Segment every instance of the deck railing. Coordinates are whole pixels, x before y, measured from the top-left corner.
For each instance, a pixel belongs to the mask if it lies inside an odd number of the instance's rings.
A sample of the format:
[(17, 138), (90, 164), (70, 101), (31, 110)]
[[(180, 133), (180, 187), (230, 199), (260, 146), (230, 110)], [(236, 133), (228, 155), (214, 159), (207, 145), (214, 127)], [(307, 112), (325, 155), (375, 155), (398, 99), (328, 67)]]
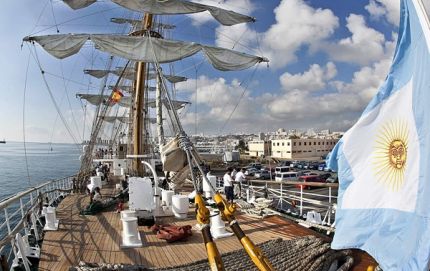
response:
[(0, 255), (9, 263), (12, 261), (12, 256), (16, 256), (17, 251), (14, 245), (15, 235), (18, 233), (29, 233), (31, 227), (36, 227), (33, 222), (39, 217), (30, 218), (34, 214), (39, 214), (39, 209), (41, 205), (46, 204), (50, 205), (62, 195), (71, 189), (73, 184), (72, 181), (75, 176), (71, 176), (60, 179), (49, 181), (38, 186), (27, 189), (1, 201), (0, 202)]
[[(338, 183), (299, 182), (293, 181), (275, 181), (249, 180), (242, 184), (241, 196), (245, 199), (252, 197), (273, 199), (275, 204), (273, 208), (298, 220), (306, 220), (305, 216), (308, 211), (315, 211), (321, 214), (323, 228), (326, 229), (328, 227), (334, 231), (334, 222), (337, 199)], [(222, 186), (219, 179), (217, 183), (217, 188), (222, 190)]]

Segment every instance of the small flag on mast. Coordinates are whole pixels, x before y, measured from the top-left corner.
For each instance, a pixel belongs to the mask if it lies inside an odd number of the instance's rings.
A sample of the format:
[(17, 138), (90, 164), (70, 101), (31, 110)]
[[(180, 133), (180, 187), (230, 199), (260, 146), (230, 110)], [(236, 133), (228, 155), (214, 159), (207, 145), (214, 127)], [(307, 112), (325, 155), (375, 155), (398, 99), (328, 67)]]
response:
[(430, 35), (428, 15), (430, 0), (424, 3), (420, 0), (402, 0), (398, 41), (392, 65), (386, 80), (354, 126), (346, 132), (334, 149), (329, 159), (329, 167), (339, 172), (339, 193), (336, 217), (336, 230), (332, 244), (333, 249), (358, 248), (366, 251), (375, 258), (383, 270), (429, 270), (430, 254)]
[(115, 104), (119, 102), (122, 98), (124, 96), (122, 92), (118, 89), (116, 89), (114, 90), (113, 91), (110, 99), (111, 103), (111, 104)]

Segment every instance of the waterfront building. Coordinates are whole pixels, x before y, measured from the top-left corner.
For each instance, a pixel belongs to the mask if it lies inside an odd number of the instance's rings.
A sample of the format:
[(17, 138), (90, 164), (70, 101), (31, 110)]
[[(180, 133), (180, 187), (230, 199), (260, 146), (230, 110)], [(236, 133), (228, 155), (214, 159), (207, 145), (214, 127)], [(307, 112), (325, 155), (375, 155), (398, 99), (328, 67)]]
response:
[(251, 156), (259, 157), (264, 156), (270, 156), (271, 152), (271, 141), (261, 140), (253, 140), (248, 142), (248, 148), (250, 157)]
[(327, 155), (333, 148), (338, 141), (338, 139), (326, 138), (310, 138), (308, 139), (275, 139), (271, 141), (271, 156), (274, 158), (297, 159), (301, 159), (318, 158)]

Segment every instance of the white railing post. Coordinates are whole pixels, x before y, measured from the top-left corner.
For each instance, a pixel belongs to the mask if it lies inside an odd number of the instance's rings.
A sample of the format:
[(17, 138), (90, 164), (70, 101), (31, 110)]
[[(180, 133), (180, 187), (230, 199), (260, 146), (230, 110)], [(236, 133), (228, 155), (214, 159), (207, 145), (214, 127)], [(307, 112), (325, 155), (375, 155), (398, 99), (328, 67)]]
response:
[(268, 188), (267, 181), (265, 183), (265, 192), (264, 190), (265, 197), (267, 194), (267, 198), (269, 198)]
[[(8, 236), (12, 235), (11, 234), (11, 230), (8, 214), (6, 206), (4, 209), (6, 223), (8, 231)], [(14, 254), (15, 258), (17, 258), (17, 254), (16, 249), (14, 243), (14, 238), (13, 238), (10, 240), (11, 244), (12, 250)], [(8, 259), (10, 257), (9, 255)]]
[(303, 212), (303, 186), (300, 186), (300, 216), (302, 216)]
[(284, 201), (283, 196), (283, 181), (281, 181), (280, 188), (280, 196), (281, 206), (281, 210), (283, 210), (283, 199)]
[(20, 208), (22, 217), (23, 219), (25, 215), (24, 211), (24, 208), (22, 200), (22, 198), (19, 199), (20, 203)]
[(329, 211), (328, 216), (328, 225), (331, 225), (331, 218), (332, 204), (331, 187), (329, 187), (329, 206), (328, 213)]
[(27, 223), (25, 217), (24, 219), (25, 215), (24, 208), (22, 200), (22, 198), (19, 199), (20, 203), (20, 208), (22, 219), (24, 222), (24, 229), (26, 234), (28, 234), (29, 233), (27, 227), (26, 228)]
[(9, 234), (11, 233), (11, 229), (8, 215), (7, 208), (4, 208), (5, 218), (8, 231), (8, 235)]

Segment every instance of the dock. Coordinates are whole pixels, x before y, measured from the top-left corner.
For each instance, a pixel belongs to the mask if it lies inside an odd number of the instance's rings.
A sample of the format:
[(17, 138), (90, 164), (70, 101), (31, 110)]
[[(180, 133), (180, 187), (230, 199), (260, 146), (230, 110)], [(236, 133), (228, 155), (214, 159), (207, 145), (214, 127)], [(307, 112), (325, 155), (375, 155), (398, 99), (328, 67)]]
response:
[[(201, 233), (193, 228), (193, 235), (185, 241), (170, 243), (158, 239), (146, 226), (139, 226), (139, 230), (143, 244), (142, 248), (121, 248), (121, 226), (120, 214), (113, 211), (106, 211), (94, 216), (80, 216), (79, 211), (87, 206), (90, 196), (78, 194), (73, 194), (66, 197), (57, 208), (57, 216), (60, 220), (59, 231), (49, 231), (45, 233), (39, 266), (39, 270), (49, 271), (54, 270), (69, 270), (69, 267), (78, 265), (80, 261), (91, 263), (132, 264), (142, 265), (148, 268), (177, 266), (190, 263), (207, 258)], [(277, 216), (272, 216), (261, 219), (241, 214), (238, 214), (237, 219), (242, 228), (255, 244), (278, 238), (293, 239), (301, 236), (312, 235), (323, 237), (312, 230), (301, 226), (290, 220)], [(221, 254), (241, 249), (240, 243), (235, 236), (215, 240)], [(354, 270), (366, 270), (369, 265), (376, 265), (374, 260), (367, 254), (358, 250), (354, 252), (355, 264)], [(157, 221), (157, 223), (168, 223), (178, 225), (197, 225), (195, 217), (191, 209), (187, 219), (179, 220), (169, 217)], [(102, 195), (109, 195), (113, 193), (114, 184), (102, 188)]]

